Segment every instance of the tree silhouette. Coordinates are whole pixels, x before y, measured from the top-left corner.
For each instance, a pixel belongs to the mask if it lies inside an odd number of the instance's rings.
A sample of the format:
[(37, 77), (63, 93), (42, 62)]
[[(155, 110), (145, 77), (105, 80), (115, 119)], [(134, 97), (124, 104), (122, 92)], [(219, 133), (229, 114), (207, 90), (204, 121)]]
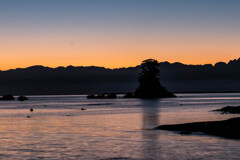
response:
[(135, 92), (135, 97), (140, 98), (152, 98), (171, 97), (175, 97), (175, 95), (169, 92), (160, 84), (159, 79), (159, 74), (160, 72), (158, 68), (159, 64), (157, 60), (153, 59), (147, 59), (143, 61), (142, 60), (141, 69), (142, 67), (142, 71), (140, 74), (138, 81), (139, 81), (139, 85)]

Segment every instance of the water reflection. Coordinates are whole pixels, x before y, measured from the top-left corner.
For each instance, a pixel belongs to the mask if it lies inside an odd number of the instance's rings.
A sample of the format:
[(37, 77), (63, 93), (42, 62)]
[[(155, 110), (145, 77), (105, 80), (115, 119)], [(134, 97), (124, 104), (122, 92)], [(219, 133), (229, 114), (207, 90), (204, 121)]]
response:
[(159, 107), (160, 101), (159, 99), (155, 99), (153, 100), (141, 100), (142, 106), (142, 126), (143, 130), (142, 133), (143, 145), (142, 143), (143, 155), (144, 159), (148, 159), (151, 157), (155, 159), (158, 159), (160, 154), (160, 150), (159, 137), (160, 135), (158, 131), (151, 130), (155, 127), (159, 125), (159, 115), (160, 109)]

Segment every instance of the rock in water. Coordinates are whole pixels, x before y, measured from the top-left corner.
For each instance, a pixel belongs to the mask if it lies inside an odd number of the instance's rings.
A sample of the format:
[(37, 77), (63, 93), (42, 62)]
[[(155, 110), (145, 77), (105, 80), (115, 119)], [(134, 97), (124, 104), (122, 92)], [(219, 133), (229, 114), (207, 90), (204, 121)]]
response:
[(116, 99), (117, 98), (116, 94), (112, 93), (111, 94), (107, 94), (105, 98), (110, 99)]
[(92, 99), (97, 97), (94, 95), (89, 95), (88, 94), (87, 99)]
[(24, 96), (19, 96), (17, 100), (22, 101), (28, 100), (28, 98)]
[(16, 99), (12, 96), (14, 95), (3, 95), (1, 99), (2, 100), (14, 100)]
[(123, 98), (135, 98), (135, 95), (132, 93), (128, 93), (124, 95)]

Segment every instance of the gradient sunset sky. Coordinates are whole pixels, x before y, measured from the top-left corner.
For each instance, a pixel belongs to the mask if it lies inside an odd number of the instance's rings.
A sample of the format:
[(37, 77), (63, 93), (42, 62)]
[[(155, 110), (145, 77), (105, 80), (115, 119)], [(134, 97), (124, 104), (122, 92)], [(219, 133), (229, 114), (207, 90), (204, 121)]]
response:
[(0, 51), (1, 59), (0, 70), (21, 67), (26, 67), (34, 65), (41, 65), (53, 67), (70, 65), (79, 66), (88, 66), (92, 65), (113, 68), (135, 66), (141, 63), (141, 61), (147, 58), (154, 58), (159, 61), (180, 62), (187, 64), (203, 64), (210, 63), (214, 64), (219, 61), (227, 62), (231, 59), (240, 57), (240, 0), (0, 0)]

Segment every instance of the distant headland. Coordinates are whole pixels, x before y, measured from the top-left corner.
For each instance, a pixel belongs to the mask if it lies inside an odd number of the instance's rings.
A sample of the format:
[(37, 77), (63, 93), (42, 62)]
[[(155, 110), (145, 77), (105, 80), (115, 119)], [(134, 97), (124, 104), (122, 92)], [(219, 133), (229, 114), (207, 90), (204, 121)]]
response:
[[(6, 94), (23, 95), (31, 95), (42, 94), (46, 95), (53, 94), (57, 95), (62, 94), (85, 94), (116, 93), (133, 93), (138, 86), (138, 77), (141, 70), (141, 65), (134, 67), (113, 69), (109, 69), (102, 67), (89, 66), (89, 67), (78, 66), (78, 67), (73, 66), (52, 68), (41, 66), (33, 66), (26, 68), (20, 68), (4, 71), (0, 71), (0, 95)], [(161, 85), (167, 88), (168, 91), (173, 92), (226, 92), (230, 91), (235, 92), (240, 92), (240, 86), (239, 82), (240, 78), (240, 59), (234, 59), (227, 63), (219, 62), (214, 65), (209, 64), (201, 65), (186, 65), (178, 62), (174, 63), (164, 62), (159, 63)]]

